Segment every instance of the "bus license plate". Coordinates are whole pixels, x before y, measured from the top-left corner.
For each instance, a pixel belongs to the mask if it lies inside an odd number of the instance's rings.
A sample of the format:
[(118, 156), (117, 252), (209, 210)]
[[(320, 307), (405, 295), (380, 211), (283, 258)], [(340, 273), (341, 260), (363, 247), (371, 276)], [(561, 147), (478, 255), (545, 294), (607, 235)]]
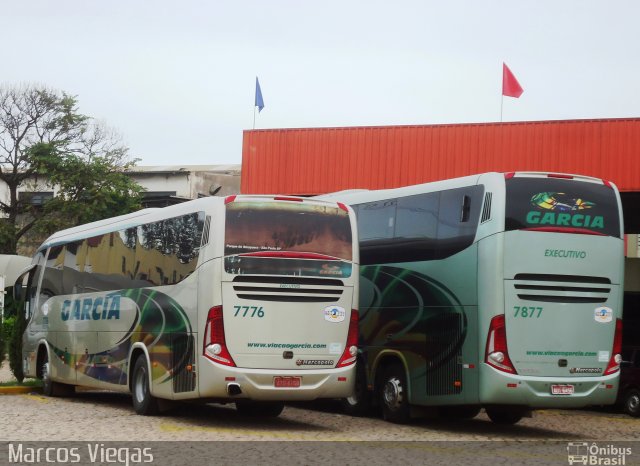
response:
[(570, 395), (574, 394), (574, 386), (572, 385), (552, 385), (551, 388), (551, 394), (556, 395)]
[(279, 388), (299, 388), (301, 385), (301, 377), (291, 377), (279, 376), (274, 378), (274, 387)]

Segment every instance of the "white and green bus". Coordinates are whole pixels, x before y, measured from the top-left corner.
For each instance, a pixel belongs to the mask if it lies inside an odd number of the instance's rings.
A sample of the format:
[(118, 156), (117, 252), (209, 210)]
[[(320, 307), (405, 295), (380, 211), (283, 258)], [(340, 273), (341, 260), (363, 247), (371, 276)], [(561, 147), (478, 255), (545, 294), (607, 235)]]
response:
[(357, 334), (357, 281), (359, 268), (354, 214), (345, 204), (288, 197), (260, 196), (233, 196), (225, 198), (205, 198), (160, 209), (150, 209), (57, 232), (40, 245), (29, 270), (18, 279), (16, 288), (24, 300), (28, 325), (23, 338), (23, 363), (26, 376), (42, 378), (46, 395), (67, 394), (75, 385), (133, 393), (134, 410), (140, 414), (152, 414), (158, 410), (158, 400), (197, 400), (235, 403), (238, 410), (251, 414), (279, 415), (284, 401), (344, 397), (353, 393)]
[(354, 414), (366, 411), (371, 402), (381, 406), (384, 418), (393, 422), (406, 422), (411, 415), (432, 406), (447, 416), (473, 417), (483, 408), (495, 423), (516, 423), (534, 408), (577, 407), (612, 404), (615, 400), (619, 374), (623, 285), (623, 232), (620, 196), (614, 184), (586, 176), (523, 172), (519, 173), (490, 173), (389, 190), (347, 191), (323, 196), (349, 204), (357, 213), (361, 258), (359, 356), (356, 395), (346, 400), (347, 409)]

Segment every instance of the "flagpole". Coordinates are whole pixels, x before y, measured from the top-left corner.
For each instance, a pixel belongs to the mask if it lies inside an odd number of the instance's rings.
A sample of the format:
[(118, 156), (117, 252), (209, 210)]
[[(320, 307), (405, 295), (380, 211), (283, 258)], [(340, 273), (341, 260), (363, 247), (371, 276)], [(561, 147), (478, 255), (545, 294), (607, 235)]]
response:
[(254, 108), (253, 123), (253, 129), (255, 130), (256, 113), (256, 107), (254, 104)]
[(501, 97), (500, 115), (500, 122), (503, 122), (503, 110), (504, 94), (502, 94)]

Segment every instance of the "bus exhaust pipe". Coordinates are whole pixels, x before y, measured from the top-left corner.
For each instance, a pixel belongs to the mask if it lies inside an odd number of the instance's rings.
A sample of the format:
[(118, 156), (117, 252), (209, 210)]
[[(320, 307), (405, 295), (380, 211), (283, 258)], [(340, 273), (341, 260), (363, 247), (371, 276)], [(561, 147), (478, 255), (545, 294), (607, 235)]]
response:
[(236, 396), (241, 394), (242, 392), (240, 385), (236, 383), (229, 383), (227, 386), (227, 392), (229, 396)]

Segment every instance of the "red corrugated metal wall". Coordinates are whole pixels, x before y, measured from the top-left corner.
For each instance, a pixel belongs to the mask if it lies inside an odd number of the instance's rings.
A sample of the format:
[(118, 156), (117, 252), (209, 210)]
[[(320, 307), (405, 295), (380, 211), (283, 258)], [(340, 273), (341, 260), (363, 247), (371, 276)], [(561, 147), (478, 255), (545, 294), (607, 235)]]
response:
[(244, 130), (241, 191), (246, 194), (262, 194), (275, 193), (309, 195), (356, 188), (381, 189), (420, 183), (491, 171), (503, 172), (528, 170), (573, 173), (593, 176), (613, 181), (623, 191), (640, 191), (640, 118), (631, 119), (583, 120), (443, 125), (255, 130)]

